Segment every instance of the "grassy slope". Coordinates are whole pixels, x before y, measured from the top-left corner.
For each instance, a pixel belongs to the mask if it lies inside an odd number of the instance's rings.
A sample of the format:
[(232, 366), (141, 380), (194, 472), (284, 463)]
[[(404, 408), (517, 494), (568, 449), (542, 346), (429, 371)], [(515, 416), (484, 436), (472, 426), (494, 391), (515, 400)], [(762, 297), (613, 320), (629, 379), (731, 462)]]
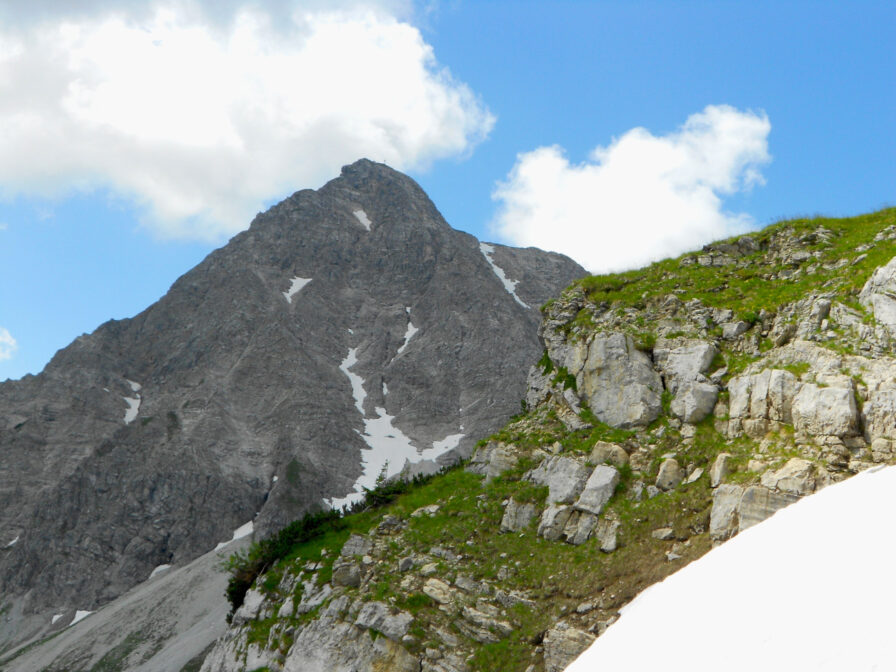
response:
[[(630, 487), (635, 480), (651, 482), (663, 453), (676, 452), (681, 463), (705, 467), (723, 450), (733, 454), (739, 469), (731, 480), (750, 483), (759, 477), (745, 468), (756, 447), (748, 438), (728, 442), (716, 429), (711, 417), (699, 425), (693, 442), (686, 446), (666, 415), (642, 432), (622, 432), (597, 424), (596, 428), (570, 432), (546, 409), (535, 409), (519, 417), (493, 438), (533, 452), (559, 441), (568, 453), (588, 453), (598, 439), (650, 448), (655, 458), (640, 474), (623, 468), (623, 480), (606, 510), (621, 522), (618, 551), (602, 554), (593, 539), (580, 546), (545, 541), (535, 535), (535, 522), (521, 534), (499, 534), (499, 525), (507, 497), (544, 504), (545, 491), (520, 479), (533, 462), (525, 460), (515, 469), (485, 486), (480, 477), (456, 468), (404, 494), (382, 508), (345, 517), (344, 526), (294, 548), (259, 582), (264, 590), (276, 596), (282, 574), (291, 571), (322, 584), (330, 579), (333, 560), (350, 533), (368, 534), (385, 515), (395, 515), (408, 522), (408, 528), (392, 541), (386, 554), (377, 558), (373, 580), (360, 595), (362, 599), (386, 600), (416, 616), (411, 632), (418, 640), (410, 649), (418, 653), (437, 642), (433, 630), (437, 626), (452, 628), (452, 618), (420, 591), (402, 592), (397, 559), (414, 553), (427, 554), (434, 545), (449, 548), (464, 557), (456, 563), (441, 562), (436, 576), (449, 583), (459, 573), (504, 589), (524, 591), (538, 606), (534, 609), (520, 605), (507, 611), (515, 629), (510, 636), (495, 644), (482, 645), (467, 639), (473, 670), (524, 670), (532, 661), (532, 651), (544, 630), (559, 619), (571, 616), (579, 604), (590, 602), (596, 606), (584, 619), (593, 622), (608, 618), (643, 589), (710, 549), (707, 532), (711, 494), (706, 478), (640, 503), (630, 497)], [(748, 257), (749, 264), (711, 267), (680, 263), (686, 257), (663, 261), (633, 272), (585, 278), (575, 285), (585, 290), (589, 302), (575, 321), (577, 328), (587, 329), (592, 307), (604, 303), (615, 309), (642, 309), (650, 300), (675, 292), (684, 301), (696, 297), (709, 306), (731, 308), (751, 321), (762, 310), (773, 312), (780, 306), (824, 287), (848, 305), (857, 305), (856, 296), (873, 269), (889, 261), (896, 253), (892, 242), (864, 249), (879, 231), (896, 223), (896, 208), (849, 219), (798, 220), (774, 225), (755, 235), (761, 243), (791, 231), (796, 237), (823, 226), (834, 234), (829, 245), (807, 247), (822, 251), (822, 260), (812, 260), (789, 282), (769, 282), (764, 276), (781, 272), (783, 265), (770, 261), (762, 250)], [(250, 641), (266, 641), (274, 624), (297, 625), (314, 614), (297, 619), (271, 618), (251, 624)], [(776, 439), (771, 460), (795, 455), (792, 437), (785, 432)], [(674, 528), (676, 541), (658, 541), (649, 532), (665, 525)], [(411, 512), (437, 502), (441, 507), (435, 516), (410, 517)], [(323, 562), (323, 569), (310, 574), (301, 568), (309, 562)], [(287, 651), (292, 639), (286, 634), (278, 639), (281, 651)], [(737, 352), (724, 352), (725, 364), (736, 365)], [(833, 268), (840, 259), (850, 259), (850, 265)], [(681, 559), (666, 559), (672, 548)]]

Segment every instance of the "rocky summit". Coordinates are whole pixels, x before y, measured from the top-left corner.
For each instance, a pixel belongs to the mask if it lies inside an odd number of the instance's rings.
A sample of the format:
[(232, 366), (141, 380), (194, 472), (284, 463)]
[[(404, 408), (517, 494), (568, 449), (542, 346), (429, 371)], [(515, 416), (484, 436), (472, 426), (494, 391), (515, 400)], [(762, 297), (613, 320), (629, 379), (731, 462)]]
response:
[(0, 648), (60, 630), (168, 567), (180, 567), (228, 540), (252, 533), (261, 538), (310, 511), (351, 505), (384, 477), (429, 473), (470, 454), (476, 441), (501, 427), (525, 397), (527, 369), (543, 350), (537, 336), (540, 306), (585, 271), (563, 255), (483, 243), (449, 226), (415, 181), (385, 166), (362, 159), (317, 191), (302, 190), (255, 218), (250, 227), (176, 281), (164, 297), (134, 318), (108, 322), (59, 351), (42, 373), (0, 386)]

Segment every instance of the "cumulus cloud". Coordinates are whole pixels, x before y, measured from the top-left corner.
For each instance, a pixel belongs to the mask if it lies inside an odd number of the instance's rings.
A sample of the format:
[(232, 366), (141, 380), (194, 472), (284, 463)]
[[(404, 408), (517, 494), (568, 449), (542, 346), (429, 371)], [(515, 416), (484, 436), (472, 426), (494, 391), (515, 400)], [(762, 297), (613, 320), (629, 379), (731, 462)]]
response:
[(6, 328), (0, 327), (0, 362), (11, 358), (17, 349), (18, 345), (16, 341)]
[(743, 232), (754, 223), (747, 214), (724, 212), (721, 198), (763, 183), (760, 167), (770, 161), (767, 139), (771, 126), (765, 113), (743, 112), (729, 106), (710, 106), (692, 116), (676, 131), (660, 138), (643, 128), (632, 129), (605, 147), (595, 147), (586, 163), (571, 165), (560, 146), (542, 147), (520, 155), (506, 180), (498, 185), (492, 196), (500, 205), (493, 225), (498, 235), (513, 244), (540, 247), (568, 254), (594, 273), (632, 268), (667, 256), (679, 254), (716, 239)]
[[(147, 222), (166, 235), (213, 238), (242, 229), (264, 202), (299, 187), (316, 186), (337, 173), (340, 166), (364, 156), (403, 169), (422, 169), (438, 158), (467, 155), (489, 132), (495, 119), (474, 93), (439, 64), (417, 28), (403, 18), (405, 2), (220, 2), (114, 2), (62, 3), (47, 0), (16, 5), (32, 8), (15, 12), (7, 2), (0, 9), (0, 167), (0, 194), (55, 196), (102, 187), (135, 200), (146, 209)], [(78, 4), (78, 11), (63, 8)]]

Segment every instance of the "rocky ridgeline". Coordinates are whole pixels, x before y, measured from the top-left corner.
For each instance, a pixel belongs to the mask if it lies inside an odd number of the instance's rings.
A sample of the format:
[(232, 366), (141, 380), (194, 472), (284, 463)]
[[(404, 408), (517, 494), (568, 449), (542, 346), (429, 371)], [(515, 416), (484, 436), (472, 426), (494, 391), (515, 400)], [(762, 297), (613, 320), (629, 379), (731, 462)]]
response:
[[(896, 228), (892, 209), (858, 222), (796, 223), (722, 243), (655, 267), (663, 286), (626, 295), (638, 276), (578, 283), (545, 307), (541, 334), (546, 354), (529, 374), (528, 412), (480, 445), (463, 471), (450, 472), (386, 508), (349, 523), (351, 531), (299, 549), (296, 561), (283, 563), (260, 579), (233, 618), (233, 627), (208, 658), (202, 670), (415, 670), (447, 672), (496, 669), (558, 672), (618, 618), (619, 610), (643, 589), (795, 500), (872, 466), (896, 461), (896, 299)], [(795, 300), (771, 306), (780, 285), (800, 290)], [(741, 279), (740, 301), (715, 306), (718, 296), (736, 289)]]

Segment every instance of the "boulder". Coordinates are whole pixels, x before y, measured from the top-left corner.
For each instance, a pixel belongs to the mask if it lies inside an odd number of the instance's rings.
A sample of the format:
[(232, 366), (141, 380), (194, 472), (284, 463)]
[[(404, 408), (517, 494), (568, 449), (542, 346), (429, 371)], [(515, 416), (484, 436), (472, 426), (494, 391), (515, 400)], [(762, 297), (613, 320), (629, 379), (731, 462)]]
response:
[(609, 553), (615, 551), (617, 547), (617, 534), (620, 524), (617, 520), (610, 520), (604, 517), (599, 520), (595, 531), (595, 535), (601, 551)]
[(710, 382), (701, 382), (692, 380), (683, 382), (678, 386), (678, 392), (671, 403), (671, 412), (684, 422), (692, 424), (699, 422), (712, 413), (718, 398), (718, 388)]
[(502, 473), (516, 466), (518, 462), (518, 458), (514, 450), (504, 444), (492, 441), (476, 450), (467, 468), (469, 472), (485, 475), (485, 481), (489, 482)]
[(738, 533), (768, 518), (777, 511), (795, 502), (800, 497), (787, 493), (773, 492), (761, 486), (751, 486), (745, 490), (738, 507)]
[(713, 541), (718, 542), (728, 539), (738, 531), (738, 508), (744, 491), (742, 487), (729, 484), (720, 484), (713, 493), (713, 502), (710, 517), (710, 536)]
[(574, 510), (571, 506), (552, 504), (546, 508), (541, 517), (538, 529), (537, 534), (550, 541), (557, 541), (563, 536), (567, 522)]
[(810, 494), (816, 490), (816, 469), (814, 464), (807, 460), (799, 458), (792, 458), (778, 470), (765, 472), (761, 478), (761, 485), (772, 490), (802, 496)]
[(869, 399), (863, 404), (863, 412), (865, 431), (870, 442), (878, 438), (889, 439), (896, 439), (896, 389), (884, 389), (876, 391), (869, 395)]
[(573, 545), (580, 545), (586, 542), (591, 536), (597, 525), (598, 521), (597, 516), (587, 512), (581, 511), (573, 511), (568, 519), (563, 531), (563, 536), (567, 542)]
[(709, 472), (710, 484), (711, 488), (717, 488), (722, 482), (725, 476), (729, 473), (732, 455), (726, 453), (720, 453), (715, 459)]
[(896, 256), (889, 263), (876, 269), (864, 286), (859, 296), (860, 302), (871, 310), (876, 320), (883, 325), (892, 333), (896, 334)]
[(664, 491), (668, 491), (678, 486), (684, 478), (684, 473), (677, 461), (673, 458), (668, 458), (661, 463), (656, 481), (656, 487)]
[(792, 403), (801, 385), (795, 375), (786, 370), (774, 369), (767, 369), (757, 374), (737, 376), (730, 381), (728, 387), (730, 395), (729, 412), (731, 418), (744, 418), (765, 419), (788, 424), (792, 423)]
[(530, 502), (522, 503), (510, 498), (505, 508), (500, 527), (500, 532), (517, 532), (522, 530), (527, 527), (536, 514), (536, 508), (534, 504)]
[(543, 640), (544, 654), (544, 666), (545, 672), (561, 672), (577, 657), (595, 641), (595, 636), (561, 622), (546, 632)]
[(407, 634), (410, 625), (413, 621), (413, 616), (403, 611), (398, 611), (393, 614), (389, 606), (381, 602), (366, 602), (361, 608), (355, 620), (355, 625), (380, 632), (385, 636), (394, 641), (400, 641), (403, 636)]
[(617, 444), (600, 441), (595, 443), (590, 456), (590, 461), (595, 464), (600, 464), (607, 463), (619, 467), (629, 463), (629, 458), (628, 454), (622, 447)]
[(548, 503), (571, 504), (582, 491), (590, 474), (588, 468), (574, 459), (558, 456), (552, 456), (542, 461), (537, 467), (526, 474), (525, 479), (537, 484), (549, 486)]
[(856, 434), (858, 430), (858, 413), (853, 390), (845, 387), (819, 387), (813, 384), (804, 384), (793, 400), (793, 422), (795, 429), (813, 436), (827, 435), (840, 436), (847, 436)]
[(359, 587), (361, 580), (360, 567), (358, 563), (354, 562), (342, 562), (334, 565), (332, 577), (333, 584), (338, 586), (353, 587)]
[(233, 622), (237, 624), (242, 624), (257, 618), (265, 599), (264, 595), (255, 589), (251, 589), (246, 592), (243, 603), (233, 616)]
[(440, 604), (446, 604), (452, 601), (453, 591), (449, 585), (436, 578), (430, 578), (423, 584), (422, 592), (431, 598), (436, 602)]
[(736, 321), (722, 324), (722, 338), (726, 340), (733, 340), (739, 337), (748, 331), (750, 326), (746, 321)]
[(713, 344), (703, 341), (693, 341), (673, 348), (657, 347), (654, 351), (654, 362), (663, 374), (666, 382), (666, 387), (675, 395), (681, 382), (701, 380), (719, 351)]
[(345, 543), (342, 548), (340, 554), (341, 558), (352, 558), (358, 556), (368, 555), (373, 547), (372, 541), (368, 537), (356, 534), (352, 534)]
[(616, 468), (608, 465), (599, 465), (593, 471), (585, 484), (584, 488), (574, 506), (578, 509), (592, 514), (599, 515), (613, 494), (620, 479), (620, 475)]
[(598, 419), (612, 427), (627, 428), (646, 426), (658, 417), (662, 409), (661, 404), (662, 381), (659, 375), (653, 368), (649, 357), (636, 348), (630, 336), (620, 333), (612, 333), (607, 335), (601, 334), (594, 337), (589, 346), (587, 359), (577, 379), (578, 391)]

